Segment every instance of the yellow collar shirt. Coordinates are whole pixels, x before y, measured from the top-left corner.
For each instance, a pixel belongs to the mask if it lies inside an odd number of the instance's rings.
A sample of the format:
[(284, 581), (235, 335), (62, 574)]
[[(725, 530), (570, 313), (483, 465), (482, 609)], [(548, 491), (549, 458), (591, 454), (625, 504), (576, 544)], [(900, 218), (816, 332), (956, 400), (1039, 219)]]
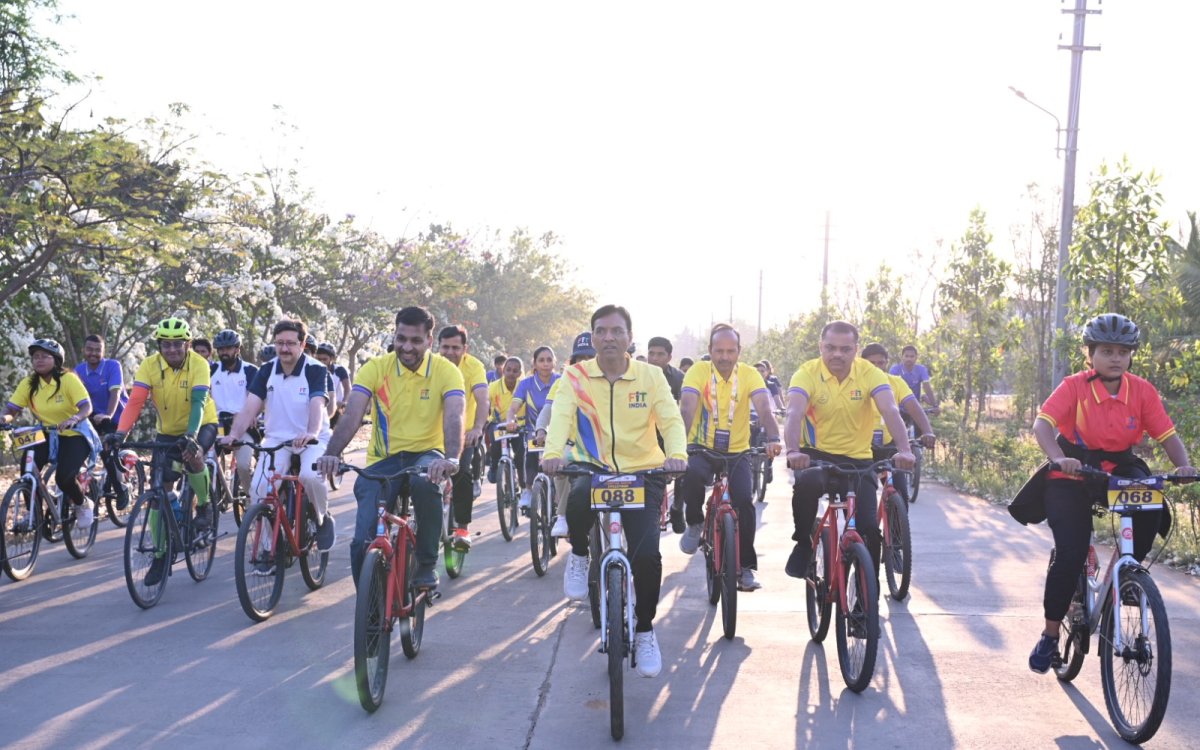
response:
[(374, 406), (372, 433), (367, 452), (368, 465), (400, 452), (421, 453), (444, 450), (443, 413), (445, 399), (455, 395), (464, 396), (463, 377), (458, 367), (445, 358), (428, 351), (415, 372), (402, 365), (394, 352), (371, 359), (356, 374), (353, 389), (371, 397)]
[(887, 375), (865, 359), (855, 357), (847, 377), (840, 382), (827, 368), (820, 357), (803, 363), (794, 374), (789, 385), (789, 394), (806, 396), (808, 403), (801, 444), (829, 454), (855, 459), (872, 459), (871, 441), (878, 418), (873, 397), (882, 390), (891, 390)]
[[(729, 430), (729, 453), (739, 453), (748, 450), (750, 446), (750, 421), (751, 399), (756, 393), (766, 393), (766, 385), (757, 369), (745, 363), (738, 362), (729, 379), (725, 379), (713, 366), (711, 362), (701, 361), (690, 367), (683, 381), (682, 392), (691, 392), (697, 394), (699, 400), (697, 413), (688, 435), (689, 442), (713, 449), (716, 429)], [(731, 399), (733, 399), (733, 418), (729, 420)], [(713, 413), (714, 381), (715, 385), (715, 414)]]
[(566, 368), (556, 396), (543, 459), (565, 458), (569, 461), (596, 465), (615, 472), (644, 470), (661, 467), (666, 457), (658, 444), (658, 432), (662, 433), (667, 457), (686, 460), (685, 432), (680, 413), (662, 369), (627, 358), (627, 370), (618, 380), (610, 383), (594, 359)]

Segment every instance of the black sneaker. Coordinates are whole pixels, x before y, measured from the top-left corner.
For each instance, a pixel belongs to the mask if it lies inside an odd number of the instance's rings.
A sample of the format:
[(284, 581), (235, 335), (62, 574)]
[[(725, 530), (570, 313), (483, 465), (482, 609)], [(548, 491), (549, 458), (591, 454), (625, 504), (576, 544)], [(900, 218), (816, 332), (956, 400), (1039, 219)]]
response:
[(211, 511), (210, 504), (195, 507), (195, 515), (192, 522), (194, 531), (198, 533), (202, 533), (208, 530), (211, 526)]
[(318, 529), (316, 534), (317, 546), (319, 552), (328, 552), (334, 545), (336, 537), (336, 528), (334, 519), (331, 513), (326, 513), (325, 519)]
[(808, 564), (808, 559), (812, 553), (811, 547), (801, 542), (797, 542), (792, 551), (785, 566), (785, 571), (789, 576), (801, 579), (805, 578)]
[(271, 576), (274, 572), (275, 568), (273, 556), (266, 552), (262, 557), (253, 562), (253, 575), (258, 576)]
[(678, 534), (682, 534), (686, 529), (686, 525), (684, 520), (683, 509), (673, 507), (669, 509), (669, 520), (673, 533)]
[(487, 471), (487, 479), (489, 483), (494, 484), (496, 483), (496, 467), (489, 467)]
[(1059, 638), (1047, 636), (1043, 634), (1030, 654), (1028, 663), (1031, 670), (1040, 674), (1044, 674), (1054, 665), (1058, 652)]
[(413, 577), (413, 585), (419, 589), (436, 589), (438, 585), (439, 581), (438, 575), (434, 564), (422, 564), (417, 567)]
[(847, 618), (847, 630), (850, 637), (857, 638), (867, 638), (867, 633), (866, 618), (863, 611), (861, 602), (856, 602), (851, 612)]
[(166, 561), (165, 557), (156, 557), (148, 570), (144, 579), (144, 584), (147, 588), (156, 586), (162, 581), (166, 568)]

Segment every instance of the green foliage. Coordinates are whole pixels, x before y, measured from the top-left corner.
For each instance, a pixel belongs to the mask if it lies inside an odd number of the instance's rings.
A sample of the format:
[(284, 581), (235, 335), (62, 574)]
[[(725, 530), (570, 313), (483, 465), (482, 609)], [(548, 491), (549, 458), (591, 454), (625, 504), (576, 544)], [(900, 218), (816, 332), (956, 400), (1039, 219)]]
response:
[(861, 340), (864, 344), (874, 342), (883, 343), (893, 361), (898, 361), (902, 347), (914, 342), (916, 336), (915, 321), (912, 315), (913, 310), (904, 293), (902, 282), (886, 262), (868, 279), (860, 327)]

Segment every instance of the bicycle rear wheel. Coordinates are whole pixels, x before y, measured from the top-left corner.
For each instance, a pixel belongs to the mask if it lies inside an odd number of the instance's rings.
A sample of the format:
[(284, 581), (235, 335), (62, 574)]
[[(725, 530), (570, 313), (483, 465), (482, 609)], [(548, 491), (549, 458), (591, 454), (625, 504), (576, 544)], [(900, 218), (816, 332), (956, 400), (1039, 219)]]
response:
[(610, 685), (610, 731), (614, 740), (622, 740), (624, 729), (623, 677), (625, 659), (629, 646), (626, 641), (625, 603), (624, 599), (625, 587), (621, 568), (614, 564), (606, 571), (607, 583), (607, 620), (606, 624), (607, 640), (608, 673)]
[(531, 556), (534, 572), (540, 577), (545, 575), (550, 564), (551, 548), (556, 543), (551, 534), (553, 520), (549, 496), (549, 481), (543, 476), (539, 476), (534, 481), (532, 488), (532, 496), (529, 511), (529, 533)]
[(387, 678), (390, 652), (390, 613), (386, 612), (386, 588), (389, 574), (380, 549), (371, 549), (367, 551), (360, 575), (355, 610), (354, 637), (354, 656), (356, 684), (361, 706), (369, 712), (373, 712), (381, 706)]
[(301, 549), (299, 555), (301, 575), (307, 587), (311, 590), (317, 590), (323, 586), (327, 570), (329, 553), (318, 551), (316, 536), (318, 528), (315, 509), (306, 501), (304, 511), (304, 517), (300, 539)]
[(806, 607), (807, 621), (811, 639), (815, 642), (821, 643), (827, 635), (831, 620), (832, 602), (829, 596), (831, 585), (830, 573), (833, 569), (833, 554), (835, 542), (835, 535), (832, 527), (818, 527), (814, 532), (815, 544), (814, 553), (809, 563), (809, 571), (806, 581)]
[(254, 621), (260, 622), (270, 617), (280, 598), (284, 580), (285, 564), (280, 553), (280, 539), (275, 536), (275, 507), (266, 501), (250, 506), (239, 529), (235, 557), (235, 580), (239, 601), (245, 613)]
[(498, 469), (497, 500), (497, 510), (499, 517), (500, 529), (505, 541), (511, 541), (514, 537), (518, 524), (518, 504), (515, 495), (514, 467), (510, 460), (501, 459)]
[(424, 620), (428, 594), (417, 589), (412, 582), (417, 566), (414, 547), (408, 544), (406, 570), (406, 577), (404, 590), (410, 609), (408, 616), (400, 618), (400, 631), (402, 648), (406, 657), (410, 659), (414, 658), (418, 655), (422, 640)]
[(64, 499), (61, 510), (65, 545), (69, 554), (76, 559), (82, 559), (86, 557), (94, 543), (99, 525), (98, 513), (101, 500), (98, 481), (94, 478), (89, 477), (88, 486), (85, 492), (85, 500), (90, 500), (96, 512), (93, 516), (93, 523), (87, 528), (82, 528), (77, 524), (78, 514), (77, 507), (68, 499)]
[(733, 512), (723, 514), (721, 518), (721, 531), (719, 567), (723, 634), (727, 640), (732, 640), (736, 630), (738, 589), (737, 580), (739, 566), (737, 556), (737, 528)]
[(241, 487), (241, 481), (235, 465), (233, 472), (232, 470), (230, 474), (230, 494), (232, 498), (232, 506), (235, 524), (240, 527), (247, 508), (247, 499), (246, 488)]
[(889, 535), (885, 540), (882, 552), (886, 578), (890, 594), (896, 601), (901, 601), (907, 597), (911, 580), (912, 562), (910, 527), (906, 505), (898, 491), (889, 491), (886, 496), (885, 505)]
[[(1125, 568), (1122, 572), (1120, 591), (1116, 601), (1108, 601), (1102, 618), (1100, 643), (1101, 675), (1106, 706), (1113, 725), (1123, 739), (1136, 744), (1146, 742), (1155, 735), (1165, 714), (1171, 688), (1172, 660), (1170, 632), (1165, 606), (1158, 588), (1146, 570)], [(1114, 651), (1114, 633), (1119, 629), (1121, 637), (1121, 652)]]
[[(197, 582), (205, 580), (210, 573), (215, 555), (219, 520), (220, 515), (212, 498), (202, 508), (195, 508), (193, 502), (194, 494), (190, 490), (182, 500), (185, 510), (185, 517), (181, 529), (184, 545), (185, 560), (190, 576)], [(208, 517), (208, 529), (201, 531), (196, 528), (197, 517)]]
[(594, 629), (600, 629), (602, 624), (600, 618), (600, 562), (603, 552), (598, 522), (594, 523), (589, 534), (589, 567), (588, 576), (589, 602)]
[(7, 489), (0, 507), (0, 521), (3, 525), (3, 533), (0, 537), (0, 559), (3, 563), (4, 572), (14, 581), (24, 580), (33, 572), (42, 539), (39, 529), (41, 525), (40, 501), (32, 503), (32, 487), (28, 482), (18, 481)]
[[(127, 588), (135, 604), (144, 609), (148, 609), (157, 603), (165, 590), (174, 556), (167, 522), (161, 509), (165, 503), (160, 491), (151, 490), (140, 497), (133, 506), (126, 528), (124, 550), (124, 570)], [(159, 581), (147, 584), (146, 579), (153, 574), (157, 560)]]
[(866, 688), (872, 677), (877, 654), (879, 635), (878, 610), (878, 589), (877, 574), (866, 547), (861, 543), (855, 542), (848, 545), (843, 551), (843, 571), (848, 611), (844, 612), (839, 608), (836, 618), (837, 649), (840, 668), (846, 685), (854, 692), (860, 692)]

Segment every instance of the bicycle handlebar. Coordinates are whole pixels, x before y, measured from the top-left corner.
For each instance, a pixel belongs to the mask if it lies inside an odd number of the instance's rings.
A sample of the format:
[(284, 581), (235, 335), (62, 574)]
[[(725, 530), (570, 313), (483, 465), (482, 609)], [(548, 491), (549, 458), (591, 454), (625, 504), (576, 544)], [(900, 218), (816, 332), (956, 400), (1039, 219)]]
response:
[(813, 460), (808, 468), (817, 468), (830, 471), (839, 476), (845, 478), (856, 477), (885, 471), (908, 474), (911, 470), (896, 468), (890, 459), (882, 459), (862, 468), (849, 465), (842, 465), (820, 460)]
[[(1167, 482), (1179, 484), (1185, 484), (1200, 481), (1200, 476), (1194, 475), (1160, 474), (1154, 474), (1144, 477), (1121, 477), (1133, 480), (1144, 479), (1148, 480), (1155, 479), (1161, 479)], [(1085, 465), (1081, 465), (1079, 472), (1080, 475), (1106, 479), (1115, 476), (1111, 473)], [(1058, 462), (1049, 462), (1049, 469), (1057, 471), (1062, 470)]]
[(681, 476), (687, 472), (669, 471), (662, 468), (648, 469), (636, 471), (611, 471), (607, 469), (598, 469), (583, 465), (572, 465), (563, 467), (556, 472), (556, 476), (590, 476), (600, 474), (610, 474), (640, 476), (653, 476), (676, 477)]
[[(227, 444), (230, 447), (249, 447), (256, 453), (264, 453), (273, 454), (279, 450), (285, 448), (289, 448), (292, 446), (291, 442), (284, 443), (268, 448), (252, 441), (233, 441)], [(313, 439), (305, 444), (310, 446), (318, 444), (319, 440)], [(217, 445), (222, 445), (218, 441)]]
[[(428, 475), (428, 466), (411, 466), (392, 473), (381, 472), (377, 470), (373, 470), (368, 467), (360, 467), (350, 464), (340, 463), (336, 473), (342, 474), (352, 471), (368, 479), (381, 482), (387, 482), (408, 475), (419, 476)], [(317, 464), (313, 463), (312, 468), (317, 470)]]

